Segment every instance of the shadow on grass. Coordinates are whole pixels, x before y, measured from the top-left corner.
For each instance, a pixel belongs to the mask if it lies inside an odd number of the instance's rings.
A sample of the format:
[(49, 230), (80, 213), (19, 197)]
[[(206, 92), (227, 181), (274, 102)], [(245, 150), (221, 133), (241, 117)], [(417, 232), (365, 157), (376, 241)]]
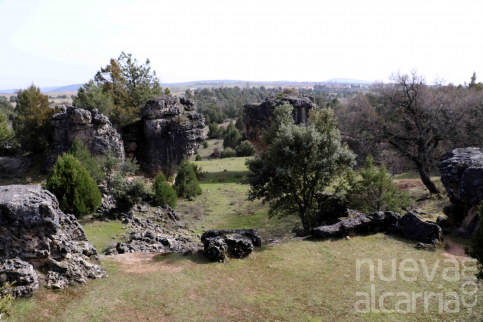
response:
[(208, 258), (203, 255), (203, 253), (198, 252), (198, 253), (186, 255), (172, 252), (173, 253), (167, 253), (159, 254), (154, 256), (153, 259), (156, 262), (163, 262), (169, 264), (174, 263), (172, 264), (177, 263), (185, 261), (190, 261), (196, 264), (208, 264), (212, 263)]

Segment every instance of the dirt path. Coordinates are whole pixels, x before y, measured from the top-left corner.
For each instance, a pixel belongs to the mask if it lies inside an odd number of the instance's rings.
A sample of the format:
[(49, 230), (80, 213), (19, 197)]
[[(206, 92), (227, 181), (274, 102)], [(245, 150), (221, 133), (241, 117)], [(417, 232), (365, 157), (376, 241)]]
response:
[(465, 245), (460, 243), (454, 242), (449, 236), (445, 236), (445, 242), (447, 243), (447, 247), (444, 249), (444, 253), (443, 254), (445, 257), (457, 259), (469, 258), (469, 256), (465, 254)]
[(175, 273), (183, 270), (184, 266), (176, 263), (160, 261), (155, 259), (158, 257), (167, 255), (170, 253), (127, 253), (125, 254), (120, 254), (111, 256), (109, 257), (123, 265), (122, 270), (127, 273), (142, 274), (147, 273), (151, 273), (159, 271), (170, 273)]

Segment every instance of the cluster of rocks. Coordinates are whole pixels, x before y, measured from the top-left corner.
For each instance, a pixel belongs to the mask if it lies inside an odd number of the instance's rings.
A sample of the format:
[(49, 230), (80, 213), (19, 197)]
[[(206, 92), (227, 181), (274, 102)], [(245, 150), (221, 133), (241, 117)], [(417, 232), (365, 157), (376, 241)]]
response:
[[(137, 216), (134, 211), (122, 215), (122, 221), (126, 224), (124, 228), (129, 229), (126, 242), (119, 242), (114, 246), (107, 250), (106, 255), (143, 252), (144, 253), (163, 253), (167, 252), (194, 253), (198, 251), (201, 245), (195, 241), (196, 239), (192, 232), (185, 230), (186, 225), (173, 208), (166, 206), (156, 208), (152, 215), (145, 215)], [(137, 206), (141, 212), (146, 212), (141, 206)]]
[(443, 208), (443, 212), (448, 216), (448, 222), (441, 219), (439, 221), (443, 225), (452, 225), (460, 228), (455, 232), (463, 236), (471, 236), (479, 226), (479, 221), (478, 206), (483, 199), (483, 149), (479, 148), (469, 147), (467, 148), (456, 149), (449, 153), (446, 159), (440, 163), (441, 180), (446, 190), (451, 203)]
[(121, 131), (124, 142), (126, 154), (131, 157), (135, 156), (143, 169), (151, 173), (157, 173), (161, 170), (165, 172), (173, 172), (177, 167), (183, 158), (193, 155), (203, 142), (204, 138), (204, 134), (205, 120), (203, 115), (196, 112), (196, 108), (194, 100), (165, 95), (147, 102), (142, 111), (142, 120), (124, 127)]
[(0, 188), (0, 284), (15, 282), (13, 293), (20, 296), (32, 294), (38, 287), (41, 282), (54, 289), (62, 289), (69, 285), (77, 283), (84, 284), (90, 279), (96, 279), (105, 276), (105, 270), (89, 261), (89, 257), (97, 255), (97, 251), (87, 239), (82, 227), (73, 215), (65, 214), (60, 210), (57, 199), (50, 192), (41, 189), (40, 185), (33, 186), (11, 185)]
[(83, 109), (76, 109), (72, 106), (60, 106), (61, 113), (53, 115), (50, 125), (52, 133), (52, 137), (49, 146), (46, 151), (46, 160), (44, 166), (44, 170), (48, 171), (56, 161), (58, 157), (69, 150), (74, 139), (78, 137), (83, 144), (85, 144), (93, 156), (102, 156), (110, 148), (114, 155), (124, 161), (124, 146), (121, 136), (112, 125), (108, 118), (96, 109), (91, 112)]
[(201, 241), (203, 242), (205, 255), (210, 259), (214, 261), (223, 262), (227, 259), (227, 255), (237, 258), (242, 258), (247, 256), (253, 251), (255, 246), (261, 246), (261, 239), (257, 231), (250, 229), (240, 229), (236, 230), (229, 229), (225, 230), (207, 230), (201, 237)]
[(294, 107), (293, 112), (294, 122), (297, 124), (307, 123), (308, 121), (310, 110), (318, 108), (313, 97), (309, 96), (301, 96), (297, 97), (293, 96), (287, 96), (287, 97), (276, 99), (268, 99), (259, 104), (248, 104), (244, 105), (243, 110), (244, 131), (247, 138), (249, 140), (256, 145), (261, 142), (261, 135), (264, 130), (270, 127), (274, 109), (286, 102), (290, 103)]
[(388, 211), (384, 212), (379, 211), (366, 215), (361, 215), (341, 221), (332, 225), (327, 225), (315, 228), (313, 232), (313, 237), (318, 238), (329, 238), (344, 237), (353, 234), (372, 234), (381, 232), (396, 235), (425, 244), (430, 244), (434, 245), (443, 239), (442, 229), (436, 224), (423, 221), (416, 215), (410, 212), (403, 216), (398, 213)]

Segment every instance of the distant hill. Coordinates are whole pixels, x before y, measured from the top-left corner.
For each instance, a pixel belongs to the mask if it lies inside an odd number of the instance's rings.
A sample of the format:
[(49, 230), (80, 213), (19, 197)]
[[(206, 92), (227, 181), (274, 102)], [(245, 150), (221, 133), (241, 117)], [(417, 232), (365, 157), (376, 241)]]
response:
[(338, 83), (355, 84), (372, 84), (373, 82), (361, 80), (352, 79), (348, 78), (335, 78), (325, 81), (327, 83)]
[[(73, 85), (63, 86), (44, 87), (40, 88), (40, 89), (42, 93), (63, 92), (67, 92), (78, 91), (78, 89), (84, 84), (71, 84)], [(0, 90), (0, 94), (14, 94), (20, 89), (6, 89), (4, 90)]]

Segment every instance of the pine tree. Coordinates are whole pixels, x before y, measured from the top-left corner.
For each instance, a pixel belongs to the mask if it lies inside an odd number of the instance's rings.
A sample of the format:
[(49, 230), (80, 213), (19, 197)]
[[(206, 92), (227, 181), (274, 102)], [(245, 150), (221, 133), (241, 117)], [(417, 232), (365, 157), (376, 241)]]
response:
[(159, 206), (168, 205), (175, 209), (177, 201), (177, 197), (175, 189), (166, 181), (164, 174), (161, 171), (156, 178), (153, 184), (153, 190), (154, 194), (153, 201), (154, 205)]
[(89, 172), (91, 177), (98, 183), (102, 182), (105, 178), (105, 173), (102, 168), (101, 164), (98, 159), (92, 156), (90, 152), (86, 147), (80, 140), (77, 136), (73, 141), (68, 153), (71, 154), (79, 160)]

